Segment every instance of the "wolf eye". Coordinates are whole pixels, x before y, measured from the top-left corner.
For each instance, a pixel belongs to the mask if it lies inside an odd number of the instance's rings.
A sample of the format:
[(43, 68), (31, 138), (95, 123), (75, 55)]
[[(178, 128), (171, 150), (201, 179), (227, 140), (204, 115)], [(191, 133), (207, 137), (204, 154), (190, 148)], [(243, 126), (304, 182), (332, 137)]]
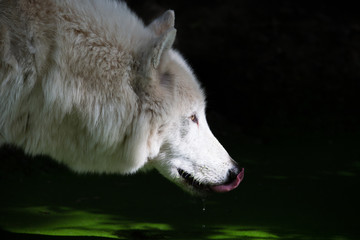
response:
[(191, 121), (192, 121), (197, 124), (199, 124), (197, 116), (194, 114), (190, 116)]

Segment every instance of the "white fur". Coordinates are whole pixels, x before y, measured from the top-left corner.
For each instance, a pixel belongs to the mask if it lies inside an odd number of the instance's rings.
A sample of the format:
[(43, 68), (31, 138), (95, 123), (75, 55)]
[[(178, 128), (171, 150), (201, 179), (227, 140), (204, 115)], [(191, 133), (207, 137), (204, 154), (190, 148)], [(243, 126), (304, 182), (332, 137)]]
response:
[[(22, 147), (29, 155), (45, 154), (79, 172), (132, 173), (142, 168), (156, 168), (166, 177), (191, 191), (191, 187), (186, 185), (177, 171), (180, 168), (191, 174), (199, 181), (205, 184), (219, 184), (226, 181), (227, 172), (235, 165), (227, 153), (212, 134), (206, 122), (204, 94), (192, 72), (179, 53), (170, 49), (176, 34), (174, 27), (174, 15), (172, 11), (167, 12), (147, 27), (121, 2), (106, 0), (102, 1), (40, 0), (36, 1), (16, 0), (0, 0), (0, 145), (6, 143)], [(189, 117), (195, 113), (198, 118), (199, 124), (194, 123)]]

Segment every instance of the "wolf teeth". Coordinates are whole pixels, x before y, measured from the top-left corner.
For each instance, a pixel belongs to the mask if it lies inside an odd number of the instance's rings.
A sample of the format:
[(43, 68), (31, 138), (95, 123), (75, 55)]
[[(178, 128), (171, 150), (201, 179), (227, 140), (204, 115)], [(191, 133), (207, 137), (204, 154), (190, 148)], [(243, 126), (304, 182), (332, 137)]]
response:
[(185, 179), (186, 182), (190, 185), (194, 187), (200, 187), (201, 185), (201, 183), (199, 181), (195, 180), (195, 178), (189, 173), (188, 173), (181, 169), (178, 169), (178, 172), (181, 177)]

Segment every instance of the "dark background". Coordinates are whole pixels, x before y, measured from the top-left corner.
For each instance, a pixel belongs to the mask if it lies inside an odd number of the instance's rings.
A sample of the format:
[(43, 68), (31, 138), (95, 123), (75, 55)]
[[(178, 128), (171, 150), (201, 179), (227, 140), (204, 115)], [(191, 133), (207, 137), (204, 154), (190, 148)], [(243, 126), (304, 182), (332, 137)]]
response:
[(360, 85), (360, 19), (358, 10), (353, 4), (323, 1), (253, 1), (249, 0), (233, 1), (162, 1), (128, 1), (129, 6), (148, 23), (167, 9), (174, 9), (176, 17), (177, 39), (175, 46), (187, 59), (207, 91), (209, 112), (215, 112), (223, 117), (225, 121), (239, 125), (243, 133), (252, 134), (263, 128), (295, 128), (301, 131), (321, 131), (330, 133), (351, 132), (358, 129), (359, 109), (358, 105), (359, 101), (358, 93)]
[[(171, 236), (190, 237), (203, 240), (218, 229), (210, 227), (217, 224), (229, 224), (239, 226), (252, 226), (256, 229), (266, 228), (283, 239), (359, 239), (359, 202), (360, 150), (359, 129), (360, 51), (360, 9), (346, 2), (316, 1), (261, 0), (213, 1), (177, 1), (151, 0), (147, 1), (127, 1), (129, 6), (147, 23), (169, 9), (175, 10), (177, 35), (175, 46), (188, 61), (207, 93), (207, 115), (210, 126), (216, 136), (229, 152), (245, 169), (245, 179), (236, 190), (224, 195), (209, 197), (206, 213), (201, 213), (201, 204), (155, 173), (130, 177), (77, 175), (43, 158), (30, 158), (11, 148), (3, 148), (0, 152), (2, 163), (0, 178), (2, 200), (1, 207), (7, 211), (8, 206), (31, 206), (42, 205), (55, 207), (66, 206), (75, 209), (121, 215), (135, 221), (155, 221), (168, 223), (177, 231), (165, 233)], [(159, 238), (166, 238), (163, 232), (125, 232), (119, 230), (119, 236), (130, 234), (129, 239), (151, 238), (152, 234), (160, 234)], [(45, 222), (45, 215), (40, 218), (36, 216), (30, 216), (31, 221)], [(193, 230), (190, 226), (207, 225), (205, 231)], [(86, 204), (79, 204), (78, 199), (88, 199)], [(17, 216), (12, 216), (13, 221), (18, 221)], [(4, 222), (9, 221), (4, 217), (0, 218)]]
[[(208, 121), (216, 135), (227, 148), (242, 149), (241, 157), (245, 157), (252, 147), (284, 149), (288, 158), (261, 157), (262, 165), (270, 165), (277, 161), (280, 168), (279, 172), (289, 174), (310, 171), (322, 171), (324, 167), (331, 169), (350, 172), (356, 176), (359, 170), (360, 157), (358, 136), (360, 132), (359, 124), (360, 116), (359, 102), (360, 78), (360, 16), (355, 6), (347, 2), (309, 1), (265, 1), (242, 0), (238, 1), (162, 1), (129, 1), (129, 6), (148, 23), (167, 9), (175, 9), (175, 26), (178, 30), (175, 46), (189, 62), (207, 92), (208, 110)], [(246, 165), (246, 158), (238, 161)]]
[(360, 16), (357, 7), (347, 2), (267, 0), (207, 1), (159, 1), (141, 3), (129, 0), (129, 5), (148, 23), (167, 9), (175, 9), (175, 25), (178, 30), (175, 46), (182, 53), (194, 70), (207, 92), (208, 110), (208, 121), (215, 134), (234, 158), (246, 169), (245, 179), (239, 189), (241, 197), (250, 202), (237, 202), (240, 210), (251, 209), (249, 215), (259, 218), (263, 214), (274, 215), (274, 222), (280, 212), (287, 212), (288, 216), (282, 218), (299, 225), (320, 226), (326, 231), (358, 233), (359, 196), (360, 154), (359, 128), (360, 52)]

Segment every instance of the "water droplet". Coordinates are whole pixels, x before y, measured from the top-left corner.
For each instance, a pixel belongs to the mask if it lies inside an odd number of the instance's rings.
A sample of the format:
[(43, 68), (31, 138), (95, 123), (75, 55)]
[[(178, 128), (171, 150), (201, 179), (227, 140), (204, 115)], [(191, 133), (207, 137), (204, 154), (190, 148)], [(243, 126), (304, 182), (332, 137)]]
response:
[[(204, 221), (206, 218), (206, 212), (205, 214), (206, 208), (206, 201), (203, 197), (201, 200), (202, 204), (202, 212), (201, 216), (202, 215), (201, 219)], [(204, 231), (206, 231), (205, 228), (206, 230), (206, 226), (205, 223), (207, 222), (203, 222), (201, 225), (201, 229)]]
[(205, 212), (206, 210), (206, 204), (205, 199), (202, 199), (202, 211)]

